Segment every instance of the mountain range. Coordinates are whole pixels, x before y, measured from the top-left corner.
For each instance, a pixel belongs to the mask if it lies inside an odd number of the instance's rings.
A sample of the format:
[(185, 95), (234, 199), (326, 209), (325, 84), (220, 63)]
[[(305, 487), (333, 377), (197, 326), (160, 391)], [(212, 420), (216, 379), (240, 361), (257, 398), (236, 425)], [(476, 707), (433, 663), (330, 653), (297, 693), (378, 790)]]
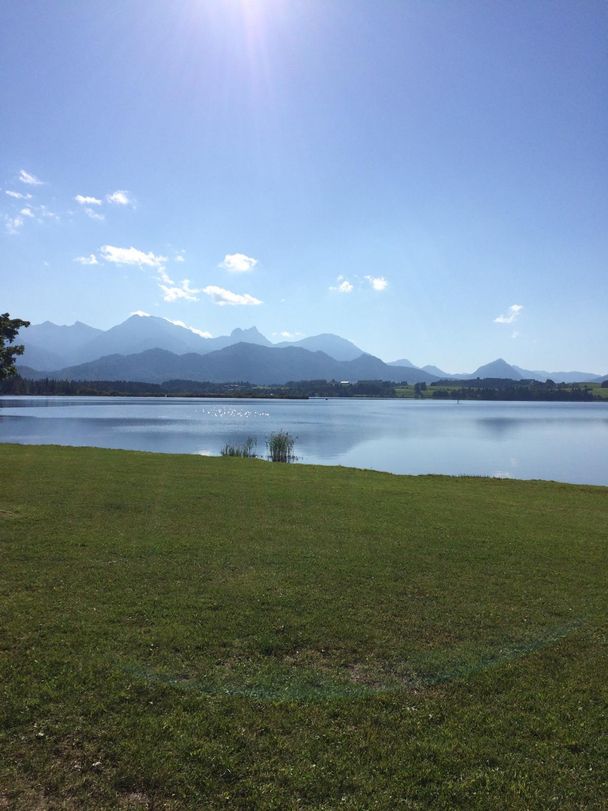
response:
[(492, 378), (552, 380), (556, 382), (602, 381), (602, 376), (583, 372), (550, 372), (526, 370), (498, 359), (469, 373), (449, 374), (434, 366), (417, 367), (405, 358), (387, 363), (367, 353), (347, 339), (328, 333), (289, 342), (272, 343), (254, 327), (234, 330), (230, 335), (211, 338), (198, 331), (162, 318), (135, 314), (105, 332), (78, 321), (70, 326), (59, 326), (49, 321), (29, 327), (18, 336), (26, 349), (17, 367), (24, 377), (90, 380), (127, 380), (147, 382), (162, 382), (173, 379), (219, 382), (245, 381), (262, 384), (277, 384), (304, 379), (345, 380), (377, 379), (427, 383), (442, 379)]

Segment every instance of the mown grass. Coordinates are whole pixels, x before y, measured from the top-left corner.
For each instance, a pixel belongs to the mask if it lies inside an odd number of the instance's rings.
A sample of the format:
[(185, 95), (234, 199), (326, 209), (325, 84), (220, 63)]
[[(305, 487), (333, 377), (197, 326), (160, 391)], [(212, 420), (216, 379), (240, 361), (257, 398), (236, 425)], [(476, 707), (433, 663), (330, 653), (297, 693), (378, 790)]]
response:
[(0, 808), (309, 809), (572, 809), (608, 807), (608, 630), (607, 626), (608, 492), (605, 488), (470, 478), (402, 477), (366, 471), (271, 464), (255, 460), (188, 457), (90, 449), (0, 446), (2, 485), (0, 492)]

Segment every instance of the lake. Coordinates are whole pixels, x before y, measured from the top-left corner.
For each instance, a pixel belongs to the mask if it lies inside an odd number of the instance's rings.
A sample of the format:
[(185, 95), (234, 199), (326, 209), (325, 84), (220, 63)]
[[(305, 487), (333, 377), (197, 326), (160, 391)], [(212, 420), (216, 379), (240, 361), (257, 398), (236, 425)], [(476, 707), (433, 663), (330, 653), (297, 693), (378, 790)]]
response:
[(258, 454), (265, 454), (265, 441), (272, 431), (287, 430), (296, 438), (295, 451), (302, 463), (342, 465), (406, 474), (426, 473), (550, 479), (567, 482), (608, 485), (608, 403), (514, 403), (411, 400), (333, 399), (289, 400), (97, 397), (0, 397), (0, 442), (77, 445), (218, 456), (225, 442), (240, 443), (250, 436), (256, 438)]

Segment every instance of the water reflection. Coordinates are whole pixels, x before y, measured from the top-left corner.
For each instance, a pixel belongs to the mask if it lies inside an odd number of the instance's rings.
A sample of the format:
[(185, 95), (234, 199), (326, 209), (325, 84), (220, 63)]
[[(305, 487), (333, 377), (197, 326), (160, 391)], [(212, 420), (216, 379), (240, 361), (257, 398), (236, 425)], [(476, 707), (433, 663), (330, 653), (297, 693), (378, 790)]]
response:
[(518, 417), (480, 418), (475, 421), (479, 431), (496, 439), (500, 439), (512, 436), (517, 433), (531, 431), (558, 431), (564, 429), (572, 431), (577, 430), (588, 431), (591, 422), (595, 423), (597, 428), (608, 430), (608, 419), (583, 417), (570, 415), (566, 417), (560, 416), (525, 418)]
[(272, 431), (287, 430), (296, 438), (296, 452), (301, 462), (366, 467), (398, 473), (447, 473), (529, 478), (546, 478), (608, 485), (608, 403), (492, 403), (377, 400), (320, 400), (298, 401), (221, 400), (185, 398), (10, 398), (0, 398), (0, 442), (68, 444), (207, 455), (217, 455), (225, 443), (243, 443), (249, 436), (256, 438), (258, 454), (265, 455), (265, 442)]

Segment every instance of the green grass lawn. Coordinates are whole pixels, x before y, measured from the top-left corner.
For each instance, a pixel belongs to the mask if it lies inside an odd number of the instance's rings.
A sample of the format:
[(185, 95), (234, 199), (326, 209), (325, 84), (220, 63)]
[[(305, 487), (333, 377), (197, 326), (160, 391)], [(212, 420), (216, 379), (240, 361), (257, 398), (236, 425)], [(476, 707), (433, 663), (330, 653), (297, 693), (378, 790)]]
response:
[(598, 487), (471, 478), (407, 477), (349, 469), (273, 464), (258, 461), (69, 448), (2, 445), (0, 449), (0, 809), (414, 809), (604, 809), (608, 807), (608, 489)]
[(603, 387), (599, 384), (595, 383), (590, 385), (590, 387), (594, 396), (605, 400), (608, 399), (608, 387)]

